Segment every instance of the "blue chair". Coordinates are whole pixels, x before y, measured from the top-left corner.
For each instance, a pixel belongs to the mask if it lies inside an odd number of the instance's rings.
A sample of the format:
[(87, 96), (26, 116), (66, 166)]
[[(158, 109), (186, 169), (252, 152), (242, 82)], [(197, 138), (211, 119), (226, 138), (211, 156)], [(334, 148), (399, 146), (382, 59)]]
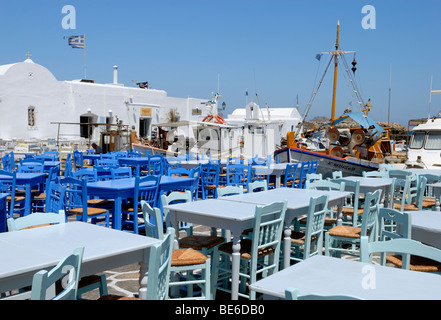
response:
[(157, 207), (160, 177), (153, 175), (137, 177), (135, 179), (135, 184), (133, 196), (131, 198), (131, 202), (126, 205), (123, 205), (121, 209), (122, 217), (122, 227), (127, 231), (139, 234), (139, 230), (145, 228), (144, 223), (138, 221), (143, 218), (141, 205), (141, 201), (144, 201), (149, 204), (152, 208)]
[[(77, 300), (77, 296), (80, 271), (83, 257), (84, 247), (82, 247), (75, 250), (74, 253), (61, 260), (54, 268), (49, 271), (45, 270), (40, 271), (33, 276), (31, 300)], [(47, 290), (57, 282), (63, 278), (68, 279), (67, 285), (63, 291), (51, 299), (48, 299), (47, 294)]]
[[(252, 238), (250, 239), (242, 239), (240, 253), (241, 266), (239, 276), (242, 284), (240, 289), (239, 296), (253, 300), (256, 298), (256, 293), (253, 289), (247, 294), (245, 290), (245, 282), (252, 284), (257, 280), (257, 276), (263, 277), (278, 272), (281, 241), (285, 214), (287, 205), (286, 201), (273, 203), (265, 206), (256, 206)], [(228, 242), (216, 247), (213, 257), (213, 292), (215, 297), (216, 290), (231, 292), (223, 281), (224, 286), (216, 286), (221, 280), (230, 278), (232, 270), (230, 263), (233, 252), (233, 242)]]
[(291, 164), (287, 164), (286, 166), (284, 178), (284, 187), (289, 187), (294, 188), (295, 184), (295, 181), (297, 177), (297, 172), (299, 165), (299, 163), (293, 163)]
[(66, 192), (66, 187), (55, 181), (50, 181), (49, 183), (48, 181), (48, 186), (45, 201), (45, 212), (48, 213), (54, 212), (58, 212), (62, 209), (64, 213), (64, 207)]
[[(364, 236), (368, 236), (371, 242), (376, 240), (376, 236), (378, 220), (378, 215), (380, 204), (381, 190), (374, 191), (376, 192), (366, 194), (365, 199), (362, 217), (362, 224), (361, 228), (357, 227), (342, 225), (336, 226), (328, 230), (328, 231), (325, 235), (325, 255), (329, 256), (331, 251), (338, 253), (344, 252), (349, 255), (359, 255), (359, 250), (355, 247), (360, 244), (360, 238)], [(351, 247), (344, 247), (343, 244), (351, 244)]]
[(287, 287), (285, 290), (285, 300), (364, 300), (360, 298), (355, 296), (354, 296), (342, 294), (328, 295), (311, 294), (305, 295), (301, 295), (298, 289), (297, 289), (293, 287)]
[(3, 156), (2, 159), (3, 170), (11, 172), (15, 170), (14, 165), (15, 167), (15, 163), (13, 166), (13, 162), (11, 154), (10, 154)]
[(8, 213), (8, 217), (10, 218), (14, 217), (14, 214), (17, 214), (23, 217), (25, 209), (25, 196), (20, 196), (16, 194), (17, 190), (16, 185), (16, 176), (17, 172), (15, 171), (11, 172), (2, 170), (0, 170), (0, 175), (9, 177), (8, 179), (0, 180), (0, 193), (8, 193), (9, 195), (7, 198)]
[(168, 170), (171, 169), (175, 169), (182, 168), (182, 161), (180, 158), (176, 157), (166, 157), (165, 159), (164, 157), (165, 165), (165, 173), (168, 174)]
[(315, 161), (310, 161), (310, 165), (309, 172), (307, 173), (312, 174), (317, 174), (317, 173), (319, 162), (318, 160), (313, 160)]
[(252, 166), (250, 165), (236, 164), (227, 164), (226, 169), (227, 167), (226, 174), (227, 186), (243, 186), (244, 190), (248, 190), (248, 183), (252, 182), (251, 178), (252, 172)]
[(91, 207), (88, 205), (87, 182), (84, 178), (81, 180), (70, 177), (65, 177), (64, 179), (60, 179), (60, 183), (66, 187), (65, 210), (67, 215), (75, 215), (78, 221), (88, 222), (90, 220), (93, 224), (102, 225), (109, 228), (109, 211), (104, 208)]
[(84, 166), (83, 153), (77, 150), (74, 150), (73, 153), (74, 166), (73, 171), (75, 171), (79, 169), (82, 169)]
[(140, 171), (141, 175), (163, 175), (164, 171), (164, 162), (163, 158), (165, 158), (161, 155), (149, 155), (148, 158), (148, 163), (147, 170), (142, 170)]
[(216, 191), (219, 186), (219, 165), (209, 164), (200, 164), (200, 184), (201, 182), (200, 189), (201, 197), (203, 200), (208, 198), (210, 195), (214, 198), (218, 198), (217, 197)]
[(64, 164), (63, 177), (72, 176), (72, 172), (74, 171), (72, 167), (72, 157), (70, 153), (68, 153), (66, 157), (66, 160)]
[(88, 182), (94, 182), (98, 181), (97, 172), (97, 170), (93, 168), (83, 168), (85, 169), (80, 169), (72, 173), (71, 177), (81, 180), (84, 179)]
[(297, 188), (305, 189), (306, 176), (309, 172), (310, 165), (310, 161), (305, 161), (301, 163), (298, 170), (299, 170), (299, 179), (296, 179), (295, 182), (294, 187)]
[(22, 173), (43, 173), (44, 171), (44, 160), (39, 160), (31, 158), (27, 158), (29, 159), (22, 159), (17, 167), (17, 172)]
[(44, 188), (45, 192), (34, 195), (32, 195), (32, 211), (35, 212), (47, 212), (45, 208), (47, 194), (49, 193), (48, 190), (51, 182), (56, 182), (59, 178), (60, 170), (58, 166), (57, 166), (50, 168), (48, 175), (46, 179)]
[(111, 171), (111, 176), (112, 180), (127, 178), (132, 178), (132, 169), (129, 167), (119, 167), (117, 168), (112, 168)]
[[(207, 256), (200, 252), (191, 248), (173, 249), (170, 272), (172, 272), (172, 278), (169, 284), (171, 288), (178, 288), (181, 286), (186, 286), (187, 290), (187, 295), (184, 297), (176, 297), (177, 293), (173, 292), (175, 296), (174, 298), (187, 300), (192, 299), (211, 299), (211, 293), (210, 260)], [(142, 202), (143, 213), (145, 224), (146, 234), (151, 236), (158, 235), (158, 239), (162, 240), (164, 236), (163, 233), (163, 222), (160, 210), (157, 208), (153, 208), (145, 202)], [(194, 297), (193, 285), (201, 286), (201, 296)], [(194, 272), (201, 269), (201, 277), (199, 280), (194, 273)], [(187, 273), (185, 277), (181, 276), (184, 272)]]

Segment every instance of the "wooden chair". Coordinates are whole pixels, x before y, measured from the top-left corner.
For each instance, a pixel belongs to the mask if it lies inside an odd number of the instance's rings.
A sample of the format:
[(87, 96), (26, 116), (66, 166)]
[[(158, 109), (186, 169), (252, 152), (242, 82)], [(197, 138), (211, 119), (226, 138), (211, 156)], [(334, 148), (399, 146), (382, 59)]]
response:
[(420, 180), (423, 176), (427, 179), (426, 184), (426, 188), (423, 199), (422, 205), (422, 209), (425, 210), (432, 210), (436, 203), (436, 201), (435, 197), (433, 193), (433, 190), (430, 184), (436, 183), (441, 181), (441, 176), (439, 175), (427, 174), (419, 174), (418, 176)]
[[(153, 245), (150, 250), (147, 286), (147, 300), (168, 300), (169, 294), (169, 287), (170, 271), (172, 258), (173, 246), (175, 231), (173, 228), (168, 228), (165, 235), (162, 240), (161, 243)], [(111, 301), (138, 300), (143, 300), (139, 298), (115, 295), (107, 295), (99, 298), (99, 300)]]
[[(75, 252), (62, 260), (50, 271), (42, 270), (35, 274), (33, 278), (32, 287), (31, 300), (77, 300), (79, 277), (84, 249), (84, 247), (80, 247), (73, 251)], [(68, 281), (67, 284), (62, 292), (51, 298), (47, 296), (48, 289), (56, 283), (56, 281), (60, 280), (65, 277)]]
[(127, 231), (139, 234), (139, 230), (144, 228), (144, 223), (141, 204), (141, 201), (145, 201), (152, 207), (157, 207), (159, 190), (160, 176), (152, 175), (147, 176), (137, 176), (135, 179), (135, 184), (133, 196), (131, 198), (131, 202), (126, 205), (123, 205), (121, 209), (122, 215), (122, 226)]
[(343, 219), (343, 223), (352, 225), (354, 227), (361, 227), (361, 216), (363, 212), (362, 203), (360, 200), (360, 181), (356, 180), (357, 181), (341, 178), (337, 179), (330, 180), (337, 183), (344, 183), (344, 191), (350, 192), (350, 196), (345, 199), (345, 203), (342, 209)]
[[(355, 248), (360, 242), (360, 238), (363, 236), (368, 236), (371, 242), (376, 239), (376, 230), (380, 205), (381, 190), (378, 190), (372, 193), (367, 193), (364, 205), (362, 217), (362, 226), (360, 227), (347, 226), (343, 225), (332, 227), (325, 235), (325, 255), (330, 255), (330, 251), (338, 253), (344, 252), (347, 254), (359, 254), (359, 249)], [(351, 244), (353, 247), (344, 248), (343, 244)]]
[[(256, 293), (252, 289), (247, 295), (245, 283), (251, 284), (255, 282), (258, 276), (266, 276), (278, 272), (281, 241), (284, 219), (287, 205), (286, 201), (273, 203), (265, 206), (256, 206), (252, 239), (242, 239), (240, 243), (241, 247), (240, 251), (241, 269), (239, 274), (241, 285), (239, 296), (247, 298), (251, 300), (255, 300)], [(233, 242), (228, 242), (221, 245), (215, 249), (213, 257), (213, 292), (215, 297), (217, 283), (222, 280), (230, 278), (232, 270), (230, 265), (231, 257), (233, 253)], [(231, 292), (227, 286), (218, 286), (217, 290)]]
[(60, 173), (60, 170), (58, 166), (50, 168), (45, 184), (45, 192), (39, 193), (38, 195), (32, 196), (32, 210), (35, 212), (47, 212), (45, 208), (46, 204), (47, 194), (49, 193), (49, 189), (50, 185), (52, 182), (56, 182), (59, 177)]
[(119, 167), (117, 168), (112, 168), (111, 171), (111, 179), (114, 180), (126, 178), (132, 178), (132, 169), (129, 167)]
[[(172, 279), (168, 286), (173, 288), (181, 286), (186, 286), (187, 290), (187, 296), (180, 298), (175, 297), (173, 298), (186, 300), (191, 299), (210, 299), (211, 297), (210, 259), (205, 255), (197, 250), (191, 248), (173, 249), (171, 264)], [(163, 223), (161, 213), (158, 208), (153, 208), (143, 201), (142, 204), (143, 212), (146, 230), (146, 235), (153, 237), (156, 235), (158, 239), (162, 240), (164, 236), (163, 233)], [(201, 296), (195, 297), (193, 295), (193, 284), (202, 287)], [(201, 270), (201, 279), (196, 279), (195, 272), (196, 270)], [(186, 273), (186, 277), (181, 277), (182, 273)]]
[(248, 188), (248, 183), (252, 182), (252, 170), (253, 170), (251, 165), (237, 164), (227, 164), (227, 177), (226, 175), (227, 186), (242, 186), (245, 192)]
[(310, 161), (304, 161), (300, 164), (299, 169), (299, 178), (295, 180), (295, 182), (294, 187), (297, 188), (305, 189), (306, 176), (309, 172), (310, 166)]
[(10, 218), (14, 217), (14, 214), (17, 214), (23, 217), (25, 208), (25, 196), (17, 195), (16, 178), (17, 172), (15, 171), (11, 172), (2, 170), (0, 170), (0, 175), (7, 176), (10, 178), (4, 180), (0, 180), (0, 193), (7, 193), (10, 195), (7, 197), (8, 217)]
[(298, 163), (293, 163), (291, 164), (287, 164), (285, 171), (284, 180), (284, 187), (290, 187), (294, 188), (295, 184), (295, 181), (297, 176), (297, 172), (299, 165)]
[(92, 223), (109, 227), (109, 221), (110, 219), (108, 210), (104, 208), (91, 207), (88, 203), (87, 187), (87, 183), (86, 179), (79, 180), (72, 177), (65, 177), (64, 179), (60, 179), (60, 183), (66, 187), (65, 209), (67, 215), (75, 215), (78, 221), (88, 222), (90, 220)]
[[(294, 254), (291, 256), (291, 260), (299, 262), (306, 259), (314, 255), (321, 255), (323, 246), (324, 235), (324, 228), (326, 215), (328, 208), (328, 198), (327, 194), (322, 196), (310, 199), (310, 203), (308, 209), (307, 220), (305, 232), (292, 231), (291, 236), (291, 248)], [(314, 243), (316, 249), (312, 251)]]
[[(211, 254), (216, 246), (225, 242), (225, 238), (212, 235), (193, 235), (193, 225), (185, 222), (180, 222), (180, 230), (185, 230), (187, 234), (179, 239), (179, 247), (184, 248), (191, 248), (202, 252), (202, 254), (207, 255)], [(170, 205), (181, 203), (186, 203), (192, 201), (192, 196), (191, 191), (188, 190), (183, 193), (181, 192), (173, 192), (168, 195), (161, 195), (161, 200), (163, 209), (164, 219), (167, 227), (172, 227), (172, 223), (169, 216), (169, 210), (163, 207)], [(150, 210), (148, 207), (144, 210)]]
[(200, 164), (200, 188), (201, 198), (204, 200), (211, 196), (216, 199), (217, 197), (216, 191), (219, 186), (219, 165), (211, 164)]
[[(438, 273), (441, 272), (441, 250), (424, 244), (418, 241), (406, 238), (401, 238), (384, 241), (378, 241), (370, 242), (367, 236), (363, 236), (361, 239), (361, 262), (365, 262), (367, 263), (371, 262), (372, 253), (389, 253), (394, 252), (402, 255), (405, 254), (410, 254), (411, 258), (405, 263), (401, 263), (401, 268), (409, 270), (427, 272), (434, 272)], [(431, 261), (431, 266), (426, 266), (418, 267), (422, 257), (424, 261)], [(412, 256), (418, 256), (420, 261), (415, 265), (412, 264)]]

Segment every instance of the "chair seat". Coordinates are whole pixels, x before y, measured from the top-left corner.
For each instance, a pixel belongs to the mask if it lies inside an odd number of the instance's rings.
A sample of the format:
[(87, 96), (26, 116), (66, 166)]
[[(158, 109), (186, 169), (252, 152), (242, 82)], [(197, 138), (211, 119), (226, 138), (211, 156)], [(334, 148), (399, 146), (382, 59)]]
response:
[[(134, 210), (133, 205), (123, 205), (121, 208), (122, 211), (134, 212)], [(142, 207), (140, 206), (138, 206), (138, 212), (142, 212)]]
[[(251, 257), (252, 241), (248, 239), (244, 239), (240, 241), (241, 246), (240, 251), (240, 256), (245, 259), (251, 259)], [(230, 254), (234, 253), (232, 248), (233, 242), (229, 242), (223, 244), (219, 246), (219, 251), (225, 252), (226, 253)], [(275, 252), (274, 248), (270, 247), (258, 250), (258, 257), (263, 257), (267, 255), (273, 254)]]
[[(25, 199), (25, 197), (23, 196), (15, 196), (14, 200), (15, 202), (24, 201)], [(10, 197), (12, 196), (9, 196), (6, 198), (8, 202), (10, 202), (12, 198)]]
[[(330, 226), (336, 225), (337, 221), (337, 219), (335, 218), (330, 218), (326, 217), (325, 220), (325, 226), (329, 227)], [(306, 216), (304, 217), (299, 219), (298, 222), (301, 224), (306, 225), (307, 223), (307, 218)]]
[(215, 185), (205, 185), (204, 188), (210, 190), (214, 190), (218, 187)]
[[(354, 215), (354, 208), (343, 207), (342, 210), (342, 214), (345, 215)], [(359, 208), (361, 209), (357, 209), (357, 215), (362, 215), (363, 211), (363, 208)]]
[[(419, 211), (419, 208), (413, 204), (404, 204), (403, 210), (406, 211)], [(397, 203), (394, 203), (394, 208), (398, 210), (401, 210), (401, 205)]]
[(113, 204), (113, 202), (112, 200), (102, 199), (91, 199), (87, 201), (88, 205), (108, 205)]
[[(427, 272), (441, 272), (441, 263), (430, 259), (418, 256), (412, 255), (411, 254), (410, 261), (410, 270), (414, 271)], [(402, 257), (399, 255), (394, 255), (390, 256), (387, 256), (385, 260), (389, 262), (400, 268), (402, 267)]]
[(35, 196), (33, 196), (33, 199), (36, 200), (42, 200), (46, 199), (46, 193), (41, 193)]
[[(105, 209), (100, 208), (88, 207), (87, 210), (87, 214), (88, 216), (92, 216), (100, 214), (103, 214), (107, 212), (107, 210)], [(77, 215), (82, 215), (83, 213), (83, 208), (76, 208), (72, 209), (67, 212), (68, 214)]]
[(332, 228), (328, 231), (329, 235), (334, 236), (352, 238), (360, 238), (361, 236), (361, 228), (357, 227), (348, 226), (340, 225), (341, 226), (336, 226)]
[(183, 248), (192, 248), (196, 250), (201, 250), (204, 248), (210, 249), (224, 242), (226, 240), (222, 237), (213, 236), (197, 235), (193, 235), (182, 238), (179, 242), (179, 246)]
[(206, 262), (207, 258), (207, 257), (198, 251), (190, 248), (186, 248), (184, 249), (177, 249), (173, 250), (171, 264), (171, 266), (185, 266), (189, 265), (202, 264)]

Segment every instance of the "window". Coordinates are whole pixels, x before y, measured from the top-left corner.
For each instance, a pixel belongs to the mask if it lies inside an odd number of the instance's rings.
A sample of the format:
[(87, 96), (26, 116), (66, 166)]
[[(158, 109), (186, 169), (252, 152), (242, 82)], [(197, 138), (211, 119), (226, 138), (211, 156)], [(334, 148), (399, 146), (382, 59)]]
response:
[(35, 111), (35, 107), (31, 106), (29, 107), (28, 108), (28, 127), (34, 127), (36, 126)]
[(409, 146), (410, 149), (421, 149), (423, 145), (425, 136), (425, 132), (415, 132), (413, 135), (412, 139)]
[(430, 132), (428, 135), (427, 140), (425, 145), (425, 149), (430, 150), (437, 150), (441, 149), (441, 132)]

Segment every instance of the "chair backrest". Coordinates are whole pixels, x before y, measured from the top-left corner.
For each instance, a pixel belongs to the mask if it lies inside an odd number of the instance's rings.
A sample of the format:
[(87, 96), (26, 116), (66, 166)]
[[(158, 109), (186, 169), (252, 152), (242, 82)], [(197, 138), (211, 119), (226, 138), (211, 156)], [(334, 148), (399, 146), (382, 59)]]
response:
[(156, 207), (152, 208), (147, 202), (141, 200), (141, 205), (145, 227), (146, 236), (162, 240), (164, 237), (162, 219), (162, 217), (160, 209)]
[(200, 167), (201, 183), (202, 187), (205, 185), (213, 185), (217, 188), (219, 185), (219, 165), (215, 164), (201, 164)]
[(147, 289), (147, 300), (166, 300), (169, 295), (169, 284), (171, 264), (175, 231), (173, 228), (167, 228), (166, 234), (160, 244), (153, 245), (150, 250)]
[(362, 173), (363, 177), (381, 178), (389, 178), (389, 172), (384, 170), (379, 170), (381, 171), (363, 171)]
[(285, 179), (284, 183), (284, 187), (288, 187), (288, 183), (291, 182), (292, 182), (291, 187), (294, 188), (294, 184), (297, 176), (297, 172), (299, 165), (299, 163), (291, 163), (286, 165), (285, 173), (284, 178)]
[(388, 170), (389, 177), (392, 178), (401, 178), (403, 179), (409, 176), (415, 175), (413, 173), (409, 171), (401, 170), (393, 169), (395, 170)]
[[(170, 194), (166, 195), (165, 194), (161, 195), (161, 203), (163, 208), (164, 220), (166, 224), (167, 227), (172, 227), (172, 224), (170, 220), (169, 214), (169, 210), (163, 207), (170, 205), (180, 203), (184, 203), (191, 202), (192, 200), (192, 195), (191, 191), (187, 190), (184, 192), (171, 192)], [(185, 228), (185, 225), (181, 225), (180, 228)]]
[(17, 171), (20, 173), (40, 173), (44, 172), (44, 160), (41, 160), (33, 158), (24, 158), (26, 159), (21, 159), (19, 164), (17, 167)]
[(79, 180), (86, 179), (86, 181), (91, 182), (95, 182), (98, 180), (97, 171), (94, 167), (93, 169), (87, 168), (83, 168), (85, 169), (80, 169), (72, 173), (71, 177), (72, 177)]
[(362, 216), (361, 236), (369, 236), (371, 240), (376, 238), (376, 229), (378, 222), (378, 215), (380, 207), (381, 190), (379, 189), (372, 193), (366, 193), (365, 198)]
[(249, 183), (247, 192), (250, 193), (258, 192), (263, 191), (267, 191), (268, 189), (268, 184), (267, 180), (258, 180), (251, 183)]
[(247, 189), (248, 187), (248, 183), (251, 181), (252, 167), (251, 165), (237, 164), (227, 164), (227, 174), (226, 179), (227, 181), (227, 185), (232, 186), (242, 186)]
[(72, 168), (72, 160), (71, 155), (72, 154), (68, 153), (66, 159), (66, 161), (64, 167), (64, 175), (65, 177), (72, 176), (73, 169)]
[(323, 177), (321, 173), (317, 174), (318, 173), (308, 173), (306, 176), (306, 181), (307, 181), (311, 182), (319, 180), (323, 180)]
[(157, 207), (158, 196), (159, 190), (160, 176), (151, 175), (150, 176), (136, 177), (135, 180), (134, 196), (133, 199), (134, 203), (133, 207), (136, 213), (138, 209), (138, 204), (143, 200), (148, 203), (152, 207)]
[(351, 180), (343, 178), (339, 178), (337, 179), (333, 179), (332, 182), (340, 183), (344, 183), (344, 191), (350, 192), (350, 196), (345, 198), (345, 203), (342, 207), (347, 208), (354, 209), (353, 212), (352, 222), (354, 227), (358, 227), (360, 223), (359, 222), (360, 218), (362, 218), (358, 216), (358, 210), (361, 205), (359, 202), (360, 198), (360, 180)]
[(66, 194), (65, 198), (64, 205), (66, 212), (76, 208), (80, 208), (83, 209), (83, 221), (88, 221), (85, 218), (87, 214), (87, 183), (86, 179), (79, 180), (72, 177), (65, 177), (64, 179), (60, 179), (60, 184), (66, 187)]
[(299, 178), (298, 183), (295, 183), (295, 187), (304, 189), (306, 186), (305, 184), (306, 180), (306, 176), (309, 172), (310, 165), (310, 161), (304, 161), (300, 164), (299, 171)]
[[(323, 195), (323, 196), (312, 198), (311, 197), (307, 215), (307, 222), (305, 235), (305, 239), (304, 252), (303, 259), (306, 259), (313, 255), (321, 255), (322, 251), (323, 237), (324, 227), (326, 215), (328, 208), (328, 195)], [(312, 239), (313, 237), (317, 239), (316, 251), (311, 252), (312, 246)]]
[(176, 157), (166, 157), (165, 160), (165, 172), (168, 176), (168, 171), (171, 169), (175, 169), (183, 167), (182, 166), (182, 161), (180, 158)]
[[(256, 156), (250, 159), (248, 164), (253, 166), (256, 165), (262, 165), (266, 166), (268, 164), (268, 160), (265, 158), (261, 158), (256, 155)], [(239, 163), (240, 162), (235, 162), (237, 163)], [(233, 163), (235, 163), (234, 162), (230, 162)]]
[(327, 295), (314, 294), (302, 295), (300, 294), (299, 290), (293, 287), (287, 287), (285, 290), (285, 300), (364, 300), (355, 296), (347, 295), (343, 294)]
[(84, 250), (84, 247), (80, 247), (75, 250), (74, 253), (66, 257), (57, 264), (54, 268), (49, 271), (45, 270), (40, 271), (34, 275), (32, 285), (31, 300), (48, 300), (47, 293), (47, 289), (54, 285), (56, 281), (60, 280), (65, 277), (69, 280), (68, 281), (63, 291), (51, 299), (54, 300), (76, 300), (77, 298), (78, 285), (80, 278), (80, 272)]
[(421, 177), (419, 177), (418, 184), (417, 183), (416, 195), (413, 201), (413, 202), (418, 209), (418, 210), (422, 210), (422, 206), (426, 189), (427, 178), (423, 176)]
[(193, 169), (177, 168), (169, 168), (167, 174), (169, 176), (187, 177), (190, 177), (191, 175), (191, 170)]
[(61, 224), (66, 222), (66, 219), (64, 210), (60, 210), (59, 213), (46, 213), (36, 212), (26, 216), (20, 217), (15, 219), (10, 217), (7, 221), (8, 229), (9, 232), (16, 231), (36, 227), (44, 226), (54, 224)]
[(117, 168), (112, 168), (111, 171), (111, 176), (112, 180), (126, 178), (132, 178), (132, 168), (128, 167), (119, 167)]
[(234, 186), (230, 185), (222, 188), (217, 188), (217, 197), (220, 198), (220, 197), (236, 195), (243, 194), (243, 186)]
[(392, 195), (391, 193), (392, 200), (392, 204), (398, 204), (399, 209), (400, 211), (404, 211), (404, 206), (405, 208), (406, 201), (410, 196), (411, 176), (409, 176), (405, 178), (394, 178), (394, 187), (392, 190)]
[(13, 171), (13, 165), (12, 158), (10, 154), (3, 156), (2, 159), (3, 170), (8, 171)]
[(264, 180), (269, 181), (271, 172), (270, 167), (267, 165), (259, 166), (255, 165), (257, 166), (252, 166), (251, 173), (251, 181), (259, 181)]
[(95, 165), (98, 167), (108, 167), (110, 171), (111, 168), (117, 168), (119, 167), (119, 163), (118, 160), (112, 159), (98, 159), (97, 161), (96, 159)]
[(286, 201), (282, 202), (276, 202), (263, 206), (256, 206), (253, 230), (250, 268), (251, 272), (256, 272), (258, 259), (258, 250), (267, 250), (271, 248), (274, 250), (273, 265), (269, 268), (270, 274), (278, 271), (279, 263), (280, 249), (282, 233), (287, 205)]
[[(371, 262), (372, 253), (394, 253), (406, 255), (408, 254), (426, 258), (440, 262), (441, 262), (441, 249), (426, 245), (416, 240), (405, 238), (401, 238), (384, 241), (369, 241), (368, 237), (362, 235), (360, 245), (360, 261), (368, 263)], [(409, 269), (410, 260), (406, 264), (403, 260), (402, 269)]]
[(336, 179), (343, 178), (343, 176), (342, 171), (333, 171), (332, 174), (332, 179)]
[(318, 190), (335, 191), (344, 191), (345, 189), (345, 183), (343, 182), (335, 182), (328, 180), (318, 180), (311, 182), (307, 180), (306, 179), (305, 188), (308, 189)]
[(4, 170), (0, 170), (0, 176), (6, 176), (9, 178), (5, 179), (0, 178), (0, 193), (7, 193), (10, 195), (11, 199), (9, 205), (9, 217), (13, 217), (13, 215), (15, 204), (16, 182), (16, 176), (17, 172), (15, 171), (10, 172)]
[(75, 170), (79, 168), (83, 168), (83, 155), (80, 151), (76, 150), (74, 150), (73, 153), (73, 157)]
[(316, 174), (317, 172), (318, 167), (319, 163), (319, 160), (312, 160), (314, 161), (310, 161), (309, 175), (310, 174)]
[(149, 157), (149, 162), (148, 166), (149, 172), (151, 175), (162, 175), (164, 171), (164, 163), (163, 156), (161, 155), (152, 155), (150, 156)]

